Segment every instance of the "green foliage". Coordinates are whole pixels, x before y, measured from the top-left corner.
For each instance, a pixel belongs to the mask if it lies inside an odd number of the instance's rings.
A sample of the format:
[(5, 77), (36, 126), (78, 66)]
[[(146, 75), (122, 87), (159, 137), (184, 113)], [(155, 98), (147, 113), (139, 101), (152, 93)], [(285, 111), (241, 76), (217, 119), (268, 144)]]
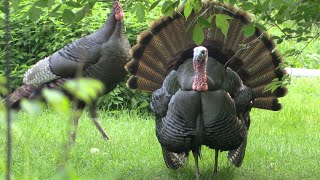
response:
[(223, 34), (224, 34), (226, 40), (228, 30), (229, 28), (229, 24), (228, 20), (233, 18), (230, 17), (230, 16), (223, 14), (217, 14), (216, 17), (216, 26), (220, 29)]
[(0, 114), (3, 110), (4, 111), (5, 106), (4, 105), (2, 102), (3, 101), (1, 97), (6, 94), (7, 94), (6, 83), (6, 78), (5, 78), (1, 76), (0, 77)]
[[(46, 8), (40, 7), (26, 1), (22, 1), (20, 5), (11, 15), (11, 63), (12, 71), (11, 73), (13, 90), (21, 84), (23, 75), (27, 69), (38, 61), (52, 54), (74, 40), (91, 33), (100, 28), (105, 21), (110, 11), (111, 3), (96, 3), (93, 9), (87, 5), (86, 8), (81, 8), (80, 6), (69, 1), (68, 5), (56, 4), (50, 8)], [(147, 111), (149, 107), (142, 108), (141, 104), (146, 104), (149, 98), (145, 93), (133, 92), (125, 87), (124, 82), (115, 91), (118, 93), (110, 93), (115, 96), (110, 95), (101, 98), (100, 108), (124, 108), (139, 107), (143, 111)], [(159, 15), (158, 13), (147, 14), (148, 22), (140, 23), (135, 16), (130, 15), (130, 12), (125, 12), (126, 16), (125, 21), (127, 37), (132, 45), (135, 44), (137, 35), (142, 31), (147, 28), (147, 23)], [(0, 76), (5, 74), (4, 61), (4, 41), (0, 40)], [(33, 7), (41, 9), (43, 13), (40, 18), (35, 21), (31, 20), (28, 14)], [(4, 23), (0, 23), (0, 37), (4, 37)], [(72, 10), (77, 17), (62, 16), (67, 12)], [(65, 22), (65, 17), (74, 20), (74, 22)], [(90, 10), (93, 14), (85, 17), (85, 13), (89, 13)], [(81, 20), (80, 14), (82, 13), (85, 18)], [(120, 98), (115, 95), (124, 95)], [(78, 12), (76, 8), (80, 9)]]
[(254, 34), (256, 29), (255, 28), (251, 22), (250, 24), (249, 24), (245, 26), (244, 26), (242, 30), (243, 30), (244, 35), (248, 37)]
[(7, 94), (6, 84), (7, 82), (5, 77), (0, 76), (0, 95), (4, 95)]
[[(306, 48), (308, 46), (314, 41), (320, 38), (320, 33), (319, 29), (320, 21), (318, 14), (320, 7), (320, 2), (315, 0), (306, 1), (304, 0), (283, 0), (279, 1), (273, 0), (258, 0), (251, 3), (255, 5), (250, 7), (250, 11), (257, 16), (255, 16), (254, 21), (258, 21), (263, 22), (265, 27), (274, 27), (271, 32), (277, 31), (274, 37), (277, 42), (283, 50), (283, 53), (289, 62), (291, 66), (298, 67), (319, 68), (308, 60), (310, 60), (307, 55)], [(290, 47), (286, 48), (282, 48), (283, 46), (289, 46)], [(292, 51), (293, 48), (296, 51)], [(301, 60), (301, 55), (303, 57)]]
[(194, 26), (193, 33), (193, 38), (196, 44), (199, 45), (204, 41), (204, 36), (202, 28), (200, 24), (198, 23)]
[(52, 89), (43, 89), (42, 94), (47, 102), (48, 102), (49, 106), (57, 112), (64, 114), (67, 114), (70, 109), (70, 101), (61, 91)]
[[(27, 113), (33, 116), (36, 116), (40, 114), (44, 106), (38, 101), (32, 100), (32, 101), (24, 99), (22, 99), (20, 103), (21, 108)], [(58, 102), (56, 105), (60, 106), (59, 105)], [(52, 102), (51, 104), (53, 104)]]
[(64, 89), (65, 89), (74, 96), (75, 99), (83, 101), (87, 104), (91, 104), (96, 101), (97, 98), (103, 94), (104, 90), (104, 85), (99, 80), (88, 78), (80, 78), (78, 79), (68, 80), (64, 85)]

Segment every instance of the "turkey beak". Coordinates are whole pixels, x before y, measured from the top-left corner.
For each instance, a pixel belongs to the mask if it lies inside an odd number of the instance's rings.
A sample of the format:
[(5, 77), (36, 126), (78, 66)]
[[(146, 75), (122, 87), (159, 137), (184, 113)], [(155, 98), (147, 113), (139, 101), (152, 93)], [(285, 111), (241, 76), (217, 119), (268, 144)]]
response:
[(194, 55), (193, 61), (197, 64), (198, 64), (202, 63), (205, 59), (205, 51), (197, 51), (199, 52), (195, 52)]

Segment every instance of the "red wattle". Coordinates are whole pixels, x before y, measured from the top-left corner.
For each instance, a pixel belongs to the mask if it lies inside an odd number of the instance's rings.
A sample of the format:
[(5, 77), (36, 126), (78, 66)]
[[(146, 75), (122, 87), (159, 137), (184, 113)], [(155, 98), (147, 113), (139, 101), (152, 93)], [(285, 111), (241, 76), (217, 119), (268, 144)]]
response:
[(203, 74), (198, 73), (201, 72), (201, 66), (202, 65), (198, 64), (194, 66), (196, 67), (195, 69), (195, 73), (194, 80), (192, 85), (192, 89), (195, 91), (207, 91), (208, 89), (207, 79), (206, 74), (206, 70), (204, 70)]

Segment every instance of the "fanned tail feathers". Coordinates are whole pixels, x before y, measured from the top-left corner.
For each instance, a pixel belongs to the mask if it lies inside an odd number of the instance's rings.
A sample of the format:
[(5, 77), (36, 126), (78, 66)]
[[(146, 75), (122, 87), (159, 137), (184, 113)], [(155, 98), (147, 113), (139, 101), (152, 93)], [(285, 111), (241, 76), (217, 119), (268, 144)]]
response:
[[(209, 55), (231, 68), (240, 76), (244, 84), (253, 89), (254, 97), (253, 107), (272, 110), (276, 111), (282, 109), (277, 98), (285, 95), (287, 91), (286, 88), (279, 88), (273, 92), (263, 90), (271, 83), (273, 79), (282, 79), (286, 73), (279, 65), (283, 59), (276, 48), (275, 44), (266, 33), (256, 28), (254, 34), (248, 37), (244, 35), (242, 30), (251, 20), (250, 15), (236, 7), (213, 1), (205, 1), (200, 13), (205, 18), (215, 14), (225, 14), (233, 18), (229, 20), (229, 28), (226, 39), (219, 28), (217, 28), (214, 17), (211, 22), (213, 29), (204, 28), (204, 33), (205, 39), (201, 45), (207, 47), (209, 51)], [(192, 49), (197, 46), (192, 39), (192, 30), (194, 26), (193, 22), (196, 16), (193, 12), (186, 20), (183, 14), (183, 7), (171, 17), (162, 17), (150, 24), (149, 29), (142, 32), (137, 39), (137, 44), (129, 51), (133, 59), (126, 65), (126, 69), (134, 75), (129, 78), (127, 85), (131, 88), (144, 90), (152, 92), (160, 87), (166, 76), (171, 70), (176, 69), (186, 59), (192, 57)], [(190, 30), (186, 30), (190, 24)]]
[(166, 164), (167, 168), (173, 169), (177, 169), (184, 166), (188, 161), (188, 154), (184, 153), (177, 153), (171, 152), (162, 147), (162, 151), (165, 164)]

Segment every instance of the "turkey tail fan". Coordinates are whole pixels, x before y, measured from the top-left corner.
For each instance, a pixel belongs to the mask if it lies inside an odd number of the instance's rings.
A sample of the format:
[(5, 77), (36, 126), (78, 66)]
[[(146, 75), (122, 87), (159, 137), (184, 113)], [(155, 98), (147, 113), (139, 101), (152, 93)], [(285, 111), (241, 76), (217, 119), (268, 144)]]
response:
[[(211, 19), (212, 29), (204, 28), (204, 40), (201, 45), (207, 48), (210, 56), (234, 70), (241, 78), (244, 84), (253, 89), (254, 95), (254, 100), (253, 107), (277, 111), (281, 109), (281, 106), (276, 99), (285, 95), (287, 91), (286, 88), (279, 88), (273, 92), (265, 91), (266, 87), (275, 79), (281, 80), (287, 72), (279, 66), (283, 59), (276, 48), (274, 43), (265, 32), (256, 28), (254, 34), (246, 37), (243, 33), (243, 28), (251, 21), (250, 14), (243, 11), (233, 6), (214, 1), (205, 1), (202, 9), (199, 14), (206, 18), (216, 14), (224, 14), (230, 16), (229, 27), (226, 38), (221, 31), (216, 25), (215, 18)], [(137, 39), (137, 43), (130, 51), (133, 60), (126, 64), (126, 69), (132, 74), (127, 83), (128, 87), (152, 92), (161, 87), (162, 83), (167, 75), (171, 70), (175, 69), (187, 59), (192, 57), (192, 49), (197, 46), (192, 39), (192, 31), (196, 14), (192, 12), (187, 20), (183, 15), (183, 6), (170, 17), (162, 17), (150, 24), (149, 29), (142, 32)]]
[(167, 168), (173, 169), (177, 169), (184, 166), (188, 161), (188, 154), (183, 152), (184, 153), (177, 153), (171, 152), (167, 150), (163, 147), (162, 148), (162, 152), (165, 164), (166, 164)]

